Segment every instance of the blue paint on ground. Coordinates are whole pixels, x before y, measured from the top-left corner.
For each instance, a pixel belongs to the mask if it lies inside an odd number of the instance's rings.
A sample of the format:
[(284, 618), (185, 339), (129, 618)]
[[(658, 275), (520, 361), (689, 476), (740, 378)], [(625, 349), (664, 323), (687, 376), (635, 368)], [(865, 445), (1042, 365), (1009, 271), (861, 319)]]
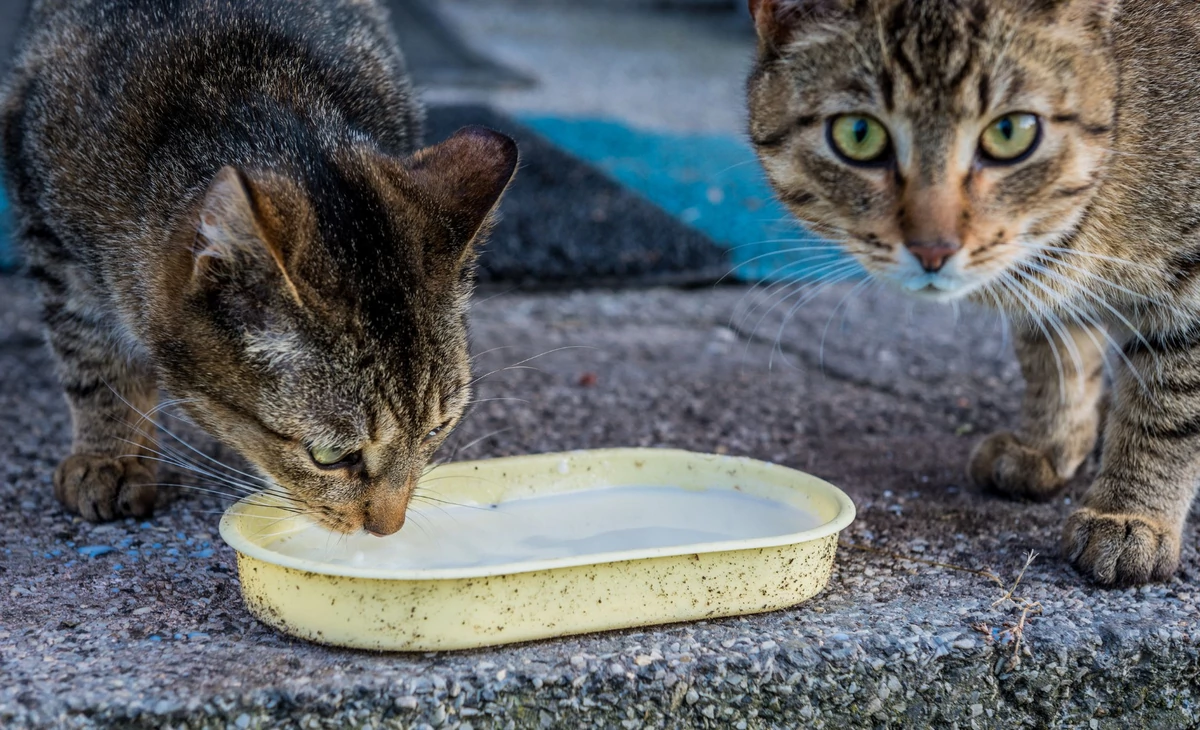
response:
[(17, 263), (15, 245), (11, 234), (12, 229), (7, 202), (5, 198), (3, 189), (0, 189), (0, 271), (15, 269)]
[(610, 120), (523, 116), (521, 121), (564, 149), (585, 160), (729, 249), (735, 277), (747, 281), (806, 278), (821, 275), (821, 268), (846, 259), (837, 248), (802, 229), (776, 199), (750, 146), (738, 138), (726, 135), (662, 133), (635, 129)]
[(92, 546), (86, 546), (78, 548), (78, 552), (85, 557), (94, 558), (116, 551), (114, 547), (101, 545), (94, 545)]

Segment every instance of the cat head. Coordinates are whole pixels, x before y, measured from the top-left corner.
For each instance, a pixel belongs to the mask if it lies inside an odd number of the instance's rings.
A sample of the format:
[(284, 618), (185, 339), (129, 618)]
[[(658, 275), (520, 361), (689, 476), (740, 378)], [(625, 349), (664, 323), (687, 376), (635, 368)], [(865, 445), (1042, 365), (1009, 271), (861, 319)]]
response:
[(402, 527), (409, 499), (431, 456), (465, 413), (471, 394), (466, 318), (476, 247), (486, 233), (492, 213), (516, 169), (518, 154), (514, 141), (488, 129), (468, 128), (442, 143), (401, 160), (362, 145), (314, 155), (297, 171), (223, 168), (204, 191), (180, 234), (181, 262), (159, 283), (170, 295), (153, 306), (153, 350), (167, 388), (202, 427), (238, 451), (291, 495), (297, 508), (332, 530), (389, 534)]
[(1039, 251), (1058, 245), (1082, 219), (1095, 193), (1112, 145), (1117, 87), (1109, 31), (1118, 0), (750, 0), (759, 38), (758, 61), (748, 81), (751, 138), (773, 186), (792, 214), (841, 244), (877, 277), (929, 298), (950, 300), (990, 286), (1003, 289), (1005, 272)]

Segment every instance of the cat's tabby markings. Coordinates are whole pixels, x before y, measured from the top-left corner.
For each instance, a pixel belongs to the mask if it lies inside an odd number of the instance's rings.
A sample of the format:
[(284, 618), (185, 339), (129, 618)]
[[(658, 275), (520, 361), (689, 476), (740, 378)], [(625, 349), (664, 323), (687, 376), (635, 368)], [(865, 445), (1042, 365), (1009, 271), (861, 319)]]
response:
[[(965, 297), (1009, 312), (1027, 387), (1018, 429), (986, 438), (971, 457), (969, 472), (977, 483), (1015, 497), (1041, 499), (1056, 495), (1091, 452), (1104, 426), (1100, 474), (1063, 530), (1063, 554), (1085, 574), (1105, 586), (1168, 579), (1178, 566), (1181, 537), (1200, 471), (1200, 5), (1192, 0), (750, 0), (759, 35), (758, 61), (748, 81), (751, 137), (777, 194), (797, 217), (837, 240), (876, 276), (928, 299)], [(1117, 364), (1111, 407), (1102, 425), (1103, 364), (1109, 351)]]
[(465, 316), (476, 246), (518, 162), (513, 141), (488, 129), (466, 129), (441, 145), (417, 151), (422, 111), (411, 90), (399, 50), (378, 4), (367, 0), (40, 0), (0, 106), (0, 130), (7, 181), (31, 272), (40, 279), (50, 340), (73, 417), (75, 444), (54, 475), (55, 494), (66, 507), (92, 520), (147, 514), (155, 502), (155, 460), (126, 457), (153, 455), (152, 433), (130, 429), (154, 408), (162, 385), (202, 427), (237, 450), (290, 495), (293, 505), (334, 530), (392, 533), (403, 524), (407, 504), (430, 455), (463, 415), (471, 394)]

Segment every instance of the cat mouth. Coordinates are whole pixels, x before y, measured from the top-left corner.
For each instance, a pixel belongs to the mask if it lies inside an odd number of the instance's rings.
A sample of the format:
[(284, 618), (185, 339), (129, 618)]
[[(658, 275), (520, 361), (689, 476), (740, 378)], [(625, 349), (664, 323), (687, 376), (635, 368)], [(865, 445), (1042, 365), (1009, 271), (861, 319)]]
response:
[(907, 293), (921, 298), (944, 302), (960, 298), (964, 296), (976, 287), (973, 283), (956, 276), (949, 276), (936, 272), (931, 272), (904, 278), (899, 281), (901, 288)]

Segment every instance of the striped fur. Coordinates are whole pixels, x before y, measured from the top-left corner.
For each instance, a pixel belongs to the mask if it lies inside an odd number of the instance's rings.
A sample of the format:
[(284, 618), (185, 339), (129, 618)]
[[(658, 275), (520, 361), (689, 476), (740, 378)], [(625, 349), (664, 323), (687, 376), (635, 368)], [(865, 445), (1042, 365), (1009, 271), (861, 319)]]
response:
[[(978, 483), (1016, 497), (1045, 498), (1061, 490), (1104, 434), (1100, 474), (1063, 530), (1063, 554), (1086, 575), (1105, 586), (1167, 579), (1178, 566), (1181, 533), (1200, 475), (1200, 32), (1200, 6), (1190, 0), (752, 0), (760, 38), (758, 61), (748, 81), (750, 133), (771, 182), (795, 216), (835, 238), (875, 276), (932, 299), (968, 298), (1009, 312), (1027, 385), (1019, 428), (987, 438), (972, 455), (970, 473)], [(849, 166), (832, 152), (825, 130), (830, 118), (847, 113), (870, 114), (889, 128), (894, 153), (883, 165)], [(1028, 157), (1012, 164), (991, 164), (980, 154), (980, 134), (999, 116), (1018, 112), (1037, 114), (1041, 124), (1041, 142)], [(922, 239), (952, 242), (953, 256), (933, 272), (913, 255)], [(1111, 405), (1102, 420), (1102, 372), (1107, 354), (1116, 365)]]
[[(467, 405), (470, 388), (465, 312), (472, 279), (474, 248), (517, 164), (513, 141), (489, 130), (468, 129), (438, 146), (417, 151), (422, 115), (382, 9), (372, 0), (43, 0), (37, 4), (0, 108), (0, 133), (6, 177), (31, 271), (41, 283), (49, 338), (73, 417), (74, 445), (54, 476), (56, 494), (67, 508), (91, 520), (149, 513), (155, 501), (153, 461), (125, 457), (151, 455), (154, 426), (141, 418), (156, 405), (161, 385), (197, 423), (240, 452), (302, 509), (334, 530), (398, 530), (416, 479)], [(308, 454), (311, 445), (362, 451), (357, 463), (322, 469)]]

